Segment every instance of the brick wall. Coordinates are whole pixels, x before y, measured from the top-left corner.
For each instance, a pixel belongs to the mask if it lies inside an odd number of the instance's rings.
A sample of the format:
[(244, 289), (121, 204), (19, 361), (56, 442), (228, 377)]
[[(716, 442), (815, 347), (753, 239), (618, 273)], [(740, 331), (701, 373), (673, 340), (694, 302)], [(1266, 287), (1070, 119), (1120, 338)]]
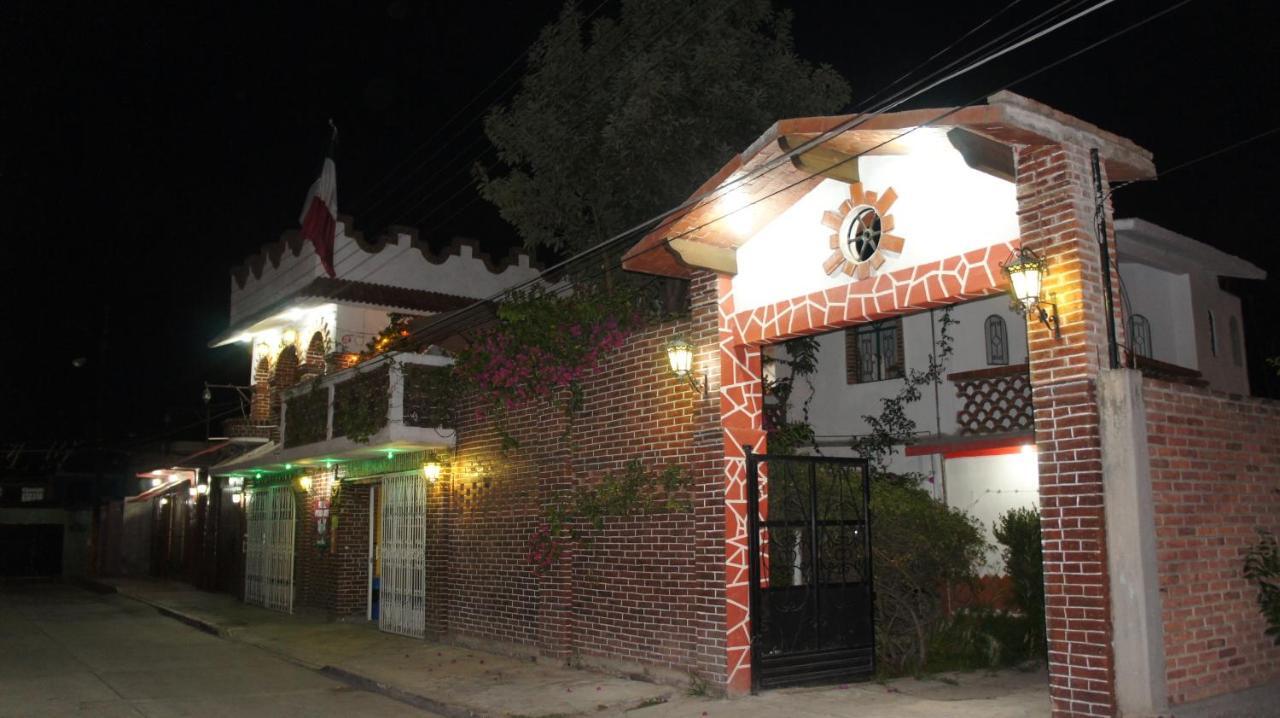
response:
[(1115, 710), (1114, 671), (1111, 641), (1110, 583), (1107, 566), (1099, 417), (1095, 383), (1106, 346), (1102, 294), (1100, 251), (1092, 231), (1093, 203), (1088, 151), (1084, 147), (1051, 145), (1021, 148), (1016, 152), (1018, 213), (1022, 245), (1039, 253), (1050, 266), (1043, 288), (1045, 299), (1056, 302), (1061, 322), (1060, 338), (1034, 318), (1028, 318), (1029, 374), (1031, 378), (1038, 460), (1046, 587), (1046, 617), (1052, 710), (1055, 716), (1112, 715)]
[(1266, 624), (1258, 608), (1256, 591), (1242, 575), (1243, 556), (1261, 528), (1280, 534), (1280, 403), (1228, 395), (1147, 377), (1143, 383), (1149, 440), (1168, 689), (1171, 702), (1177, 704), (1280, 679), (1280, 649), (1263, 633)]
[[(504, 423), (520, 448), (502, 453), (500, 434), (474, 399), (463, 409), (448, 496), (441, 491), (431, 513), (446, 520), (447, 547), (428, 551), (429, 575), (447, 566), (447, 616), (434, 611), (428, 621), (457, 634), (523, 645), (552, 658), (582, 657), (624, 662), (682, 674), (694, 672), (714, 684), (724, 681), (724, 619), (723, 496), (715, 357), (716, 301), (714, 278), (705, 274), (692, 283), (692, 317), (646, 328), (632, 335), (585, 386), (585, 403), (576, 417), (571, 434), (577, 448), (572, 454), (563, 438), (565, 417), (542, 406), (529, 406), (510, 414)], [(546, 576), (535, 576), (526, 559), (528, 537), (541, 520), (543, 507), (580, 485), (622, 468), (633, 457), (655, 470), (676, 463), (689, 471), (691, 511), (611, 519)], [(666, 369), (665, 343), (679, 334), (700, 348), (696, 369), (710, 371), (711, 399), (672, 377)]]
[(318, 471), (311, 475), (312, 485), (308, 494), (297, 494), (297, 527), (295, 537), (295, 579), (296, 601), (298, 605), (324, 609), (341, 616), (364, 614), (367, 609), (370, 489), (369, 485), (348, 483), (343, 486), (341, 500), (330, 510), (331, 538), (328, 549), (321, 549), (317, 544), (318, 536), (314, 512), (318, 501), (331, 499), (332, 471)]

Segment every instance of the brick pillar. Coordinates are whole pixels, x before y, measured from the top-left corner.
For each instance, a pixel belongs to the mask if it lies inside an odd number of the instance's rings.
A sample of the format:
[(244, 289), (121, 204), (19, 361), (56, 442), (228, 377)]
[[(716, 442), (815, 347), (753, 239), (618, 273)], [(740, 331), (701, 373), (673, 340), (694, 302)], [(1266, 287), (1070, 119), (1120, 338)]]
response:
[(697, 670), (699, 677), (714, 685), (724, 685), (727, 679), (727, 641), (725, 461), (720, 399), (721, 373), (719, 310), (720, 279), (714, 272), (706, 271), (695, 274), (690, 283), (690, 327), (687, 339), (699, 349), (695, 359), (695, 369), (705, 369), (706, 396), (695, 400), (694, 415), (693, 452), (698, 458), (690, 463), (693, 492), (697, 571), (703, 586), (696, 598)]
[(262, 356), (259, 360), (255, 368), (253, 379), (253, 392), (250, 407), (250, 422), (255, 425), (263, 425), (268, 423), (271, 409), (270, 392), (271, 366), (270, 359), (266, 356)]
[(1058, 338), (1036, 318), (1028, 317), (1029, 358), (1039, 462), (1040, 497), (1043, 536), (1051, 702), (1054, 716), (1115, 716), (1115, 678), (1105, 524), (1097, 378), (1107, 359), (1100, 253), (1093, 232), (1094, 202), (1088, 148), (1071, 144), (1023, 147), (1017, 153), (1017, 197), (1022, 245), (1038, 252), (1049, 264), (1043, 297), (1057, 303), (1062, 335)]

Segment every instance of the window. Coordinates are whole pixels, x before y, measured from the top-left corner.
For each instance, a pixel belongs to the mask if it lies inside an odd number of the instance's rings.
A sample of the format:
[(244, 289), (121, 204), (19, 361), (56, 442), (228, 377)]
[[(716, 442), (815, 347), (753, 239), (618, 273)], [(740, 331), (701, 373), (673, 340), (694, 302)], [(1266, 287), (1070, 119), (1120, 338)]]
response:
[(846, 383), (853, 384), (899, 378), (904, 375), (902, 321), (900, 317), (847, 329), (845, 333), (846, 347)]
[(1144, 315), (1134, 314), (1129, 321), (1130, 345), (1134, 354), (1148, 358), (1153, 358), (1152, 338), (1150, 322)]
[(1230, 316), (1228, 325), (1229, 341), (1233, 364), (1236, 366), (1243, 366), (1242, 345), (1238, 319), (1234, 316)]
[(987, 364), (992, 365), (1008, 365), (1008, 347), (1007, 326), (1005, 320), (997, 315), (990, 315), (985, 322), (985, 336)]
[(1208, 329), (1211, 355), (1216, 357), (1218, 354), (1218, 345), (1216, 333), (1216, 322), (1215, 315), (1211, 309), (1208, 313)]

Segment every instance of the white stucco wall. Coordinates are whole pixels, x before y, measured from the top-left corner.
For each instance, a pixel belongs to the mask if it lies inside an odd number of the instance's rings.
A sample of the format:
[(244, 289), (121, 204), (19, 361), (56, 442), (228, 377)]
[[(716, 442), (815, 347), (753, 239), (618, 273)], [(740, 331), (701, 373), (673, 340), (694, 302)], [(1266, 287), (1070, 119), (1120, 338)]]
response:
[[(890, 258), (879, 271), (884, 273), (1018, 238), (1015, 189), (1012, 183), (969, 168), (956, 151), (947, 146), (905, 155), (864, 156), (857, 160), (863, 188), (881, 195), (891, 187), (899, 197), (889, 211), (896, 223), (892, 233), (906, 239), (902, 255)], [(851, 282), (843, 273), (827, 276), (821, 266), (832, 251), (829, 246), (830, 230), (821, 223), (824, 211), (836, 211), (849, 196), (849, 185), (829, 178), (763, 228), (737, 251), (738, 274), (734, 278), (735, 309), (741, 311)]]
[(1014, 508), (1038, 506), (1038, 470), (1036, 453), (1029, 449), (1018, 453), (992, 456), (981, 456), (946, 459), (947, 505), (964, 511), (977, 519), (982, 525), (988, 547), (983, 573), (998, 574), (1003, 572), (1004, 564), (993, 531), (995, 523), (1000, 515)]
[[(902, 379), (853, 384), (847, 384), (844, 330), (819, 336), (818, 368), (813, 378), (815, 394), (810, 406), (810, 423), (821, 437), (847, 437), (866, 433), (868, 428), (863, 416), (879, 414), (882, 399), (896, 395), (904, 385)], [(1008, 298), (1001, 295), (952, 306), (951, 316), (957, 323), (951, 326), (953, 354), (946, 371), (950, 373), (988, 367), (984, 326), (987, 317), (993, 314), (1004, 318), (1008, 335), (1009, 365), (1026, 363), (1026, 327), (1024, 318), (1010, 310)], [(956, 414), (960, 406), (953, 382), (945, 381), (938, 387), (937, 402), (931, 390), (908, 408), (909, 417), (916, 422), (919, 432), (951, 434), (956, 432)], [(903, 317), (905, 367), (909, 370), (927, 370), (930, 355), (935, 349), (934, 339), (941, 330), (942, 309)], [(797, 388), (792, 404), (796, 406), (808, 389)]]
[[(334, 265), (337, 278), (436, 292), (478, 299), (489, 297), (517, 283), (535, 278), (538, 274), (526, 254), (520, 253), (514, 263), (498, 273), (491, 270), (471, 246), (464, 244), (457, 247), (457, 253), (438, 264), (429, 261), (407, 233), (400, 233), (375, 252), (366, 251), (348, 234), (344, 224), (339, 221), (334, 249)], [(304, 243), (297, 257), (287, 250), (282, 252), (278, 266), (264, 260), (261, 276), (256, 278), (250, 271), (243, 287), (231, 278), (231, 323), (236, 323), (302, 288), (316, 278), (327, 276), (309, 243)]]
[[(1244, 395), (1249, 393), (1245, 341), (1240, 300), (1219, 288), (1216, 276), (1202, 275), (1192, 275), (1190, 283), (1190, 315), (1194, 319), (1197, 368), (1211, 388), (1220, 391)], [(1238, 327), (1239, 353), (1233, 353), (1229, 327), (1233, 319)], [(1212, 349), (1209, 318), (1210, 311), (1214, 314), (1217, 343), (1216, 356)]]
[(1125, 315), (1138, 314), (1146, 317), (1151, 325), (1153, 359), (1195, 369), (1199, 366), (1195, 345), (1195, 329), (1190, 319), (1192, 303), (1189, 277), (1135, 262), (1123, 262), (1119, 266), (1124, 296), (1128, 301)]

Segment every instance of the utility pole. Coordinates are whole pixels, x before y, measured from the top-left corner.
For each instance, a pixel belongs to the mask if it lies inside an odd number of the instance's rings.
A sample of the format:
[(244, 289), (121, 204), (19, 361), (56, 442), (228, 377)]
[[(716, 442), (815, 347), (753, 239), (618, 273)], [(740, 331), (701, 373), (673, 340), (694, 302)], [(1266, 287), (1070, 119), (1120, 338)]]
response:
[(1104, 309), (1106, 313), (1106, 321), (1109, 361), (1110, 369), (1118, 369), (1120, 365), (1113, 302), (1113, 294), (1111, 278), (1111, 265), (1109, 245), (1107, 241), (1107, 230), (1105, 210), (1106, 194), (1103, 188), (1100, 167), (1099, 152), (1097, 148), (1092, 148), (1090, 154), (1095, 193), (1095, 229), (1100, 249), (1104, 288)]

